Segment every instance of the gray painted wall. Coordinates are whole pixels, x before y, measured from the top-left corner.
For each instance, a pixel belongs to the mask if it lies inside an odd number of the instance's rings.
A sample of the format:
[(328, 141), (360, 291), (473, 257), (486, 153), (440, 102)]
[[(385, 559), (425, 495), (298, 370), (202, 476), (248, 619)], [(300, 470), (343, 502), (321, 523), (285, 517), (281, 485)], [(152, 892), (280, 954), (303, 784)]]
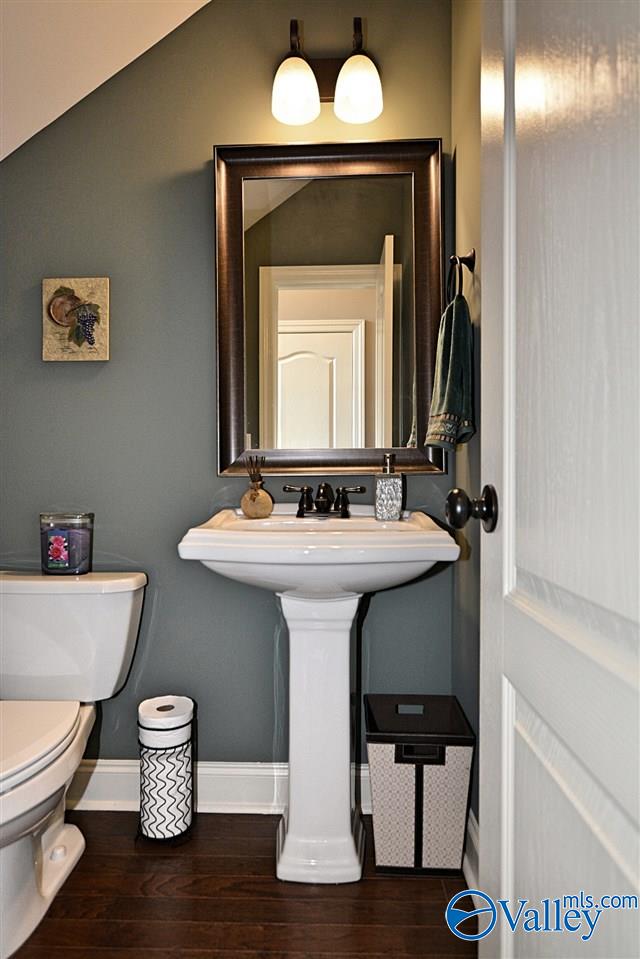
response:
[[(456, 251), (464, 254), (472, 247), (476, 248), (477, 264), (473, 278), (465, 269), (464, 286), (474, 327), (475, 394), (476, 434), (469, 443), (458, 448), (455, 459), (456, 484), (475, 497), (481, 490), (480, 460), (480, 224), (480, 89), (481, 5), (475, 0), (454, 0), (452, 7), (452, 146), (455, 177)], [(453, 569), (452, 689), (460, 701), (476, 733), (478, 729), (479, 707), (479, 626), (481, 526), (472, 520), (458, 536), (462, 556)], [(476, 760), (471, 801), (474, 812), (478, 813), (478, 764)]]
[[(91, 749), (105, 759), (136, 756), (135, 706), (143, 697), (172, 692), (193, 695), (200, 704), (200, 758), (204, 760), (280, 760), (286, 758), (286, 638), (273, 596), (217, 577), (198, 564), (178, 560), (176, 545), (185, 530), (221, 507), (238, 503), (245, 481), (216, 476), (215, 423), (212, 145), (216, 144), (441, 136), (448, 151), (450, 140), (450, 10), (441, 0), (242, 0), (217, 0), (9, 157), (2, 166), (4, 228), (2, 234), (2, 384), (4, 489), (1, 501), (2, 538), (0, 560), (3, 566), (38, 566), (38, 511), (54, 507), (96, 510), (95, 567), (103, 569), (145, 569), (150, 578), (138, 648), (129, 682), (115, 700), (105, 703)], [(364, 626), (364, 690), (446, 692), (451, 688), (451, 571), (374, 597)], [(386, 112), (368, 126), (349, 127), (336, 120), (327, 104), (320, 119), (308, 129), (286, 129), (270, 115), (270, 89), (275, 66), (288, 48), (288, 19), (300, 17), (311, 55), (337, 55), (350, 49), (353, 15), (364, 17), (368, 44), (382, 67)], [(91, 364), (42, 363), (40, 305), (42, 276), (107, 275), (111, 278), (111, 361)], [(410, 477), (408, 503), (440, 516), (449, 479)]]

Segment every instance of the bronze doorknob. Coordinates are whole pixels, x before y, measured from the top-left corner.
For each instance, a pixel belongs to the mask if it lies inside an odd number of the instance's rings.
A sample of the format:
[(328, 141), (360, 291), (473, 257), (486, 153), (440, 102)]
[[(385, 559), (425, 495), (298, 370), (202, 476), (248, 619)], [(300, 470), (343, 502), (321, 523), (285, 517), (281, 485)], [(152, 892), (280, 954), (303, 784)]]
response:
[(479, 518), (486, 532), (491, 532), (495, 529), (498, 519), (498, 499), (496, 489), (491, 485), (485, 485), (479, 498), (471, 499), (464, 490), (457, 488), (450, 490), (446, 498), (445, 511), (446, 518), (450, 525), (456, 529), (462, 529), (470, 518)]

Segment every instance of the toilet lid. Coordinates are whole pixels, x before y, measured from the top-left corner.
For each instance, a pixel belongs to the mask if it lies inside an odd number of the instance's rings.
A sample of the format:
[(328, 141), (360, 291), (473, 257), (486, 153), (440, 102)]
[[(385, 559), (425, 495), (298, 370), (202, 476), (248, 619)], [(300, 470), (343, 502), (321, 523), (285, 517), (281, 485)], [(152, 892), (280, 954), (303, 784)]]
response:
[(4, 793), (32, 776), (50, 763), (64, 750), (75, 734), (79, 721), (80, 704), (76, 701), (1, 701), (0, 706), (0, 793)]

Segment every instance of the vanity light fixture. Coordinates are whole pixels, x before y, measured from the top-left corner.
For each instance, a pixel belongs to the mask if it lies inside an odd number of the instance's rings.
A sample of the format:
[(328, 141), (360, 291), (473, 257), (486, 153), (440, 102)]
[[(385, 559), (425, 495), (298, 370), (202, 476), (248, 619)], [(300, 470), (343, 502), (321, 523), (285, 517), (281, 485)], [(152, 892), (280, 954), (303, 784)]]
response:
[(383, 112), (383, 100), (381, 83), (378, 71), (372, 59), (364, 52), (363, 47), (361, 18), (354, 18), (353, 52), (344, 63), (338, 76), (334, 98), (334, 112), (339, 119), (345, 122), (354, 124), (367, 123), (377, 118)]
[(295, 19), (290, 21), (290, 52), (279, 66), (274, 79), (272, 95), (272, 114), (280, 122), (290, 125), (300, 125), (312, 122), (320, 114), (320, 102), (334, 102), (334, 112), (340, 120), (351, 124), (367, 123), (377, 118), (383, 111), (383, 100), (380, 76), (372, 58), (363, 50), (362, 21), (358, 16), (354, 20), (353, 51), (346, 60), (338, 58), (312, 59), (307, 60), (301, 52), (298, 23)]
[(290, 51), (278, 68), (274, 79), (272, 93), (272, 114), (279, 122), (289, 125), (301, 125), (309, 123), (316, 119), (320, 112), (320, 97), (317, 81), (313, 71), (301, 51), (297, 20), (293, 19), (290, 22)]

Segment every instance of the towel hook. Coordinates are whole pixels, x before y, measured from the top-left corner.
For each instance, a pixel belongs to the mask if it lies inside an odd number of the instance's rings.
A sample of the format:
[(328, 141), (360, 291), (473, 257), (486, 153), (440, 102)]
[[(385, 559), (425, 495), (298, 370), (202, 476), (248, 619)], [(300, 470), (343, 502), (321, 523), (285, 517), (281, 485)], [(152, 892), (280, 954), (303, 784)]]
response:
[(463, 266), (467, 267), (471, 273), (474, 273), (476, 261), (476, 252), (473, 247), (468, 254), (461, 256), (454, 254), (449, 259), (450, 264), (447, 281), (447, 299), (449, 303), (458, 295), (462, 295), (463, 291)]

